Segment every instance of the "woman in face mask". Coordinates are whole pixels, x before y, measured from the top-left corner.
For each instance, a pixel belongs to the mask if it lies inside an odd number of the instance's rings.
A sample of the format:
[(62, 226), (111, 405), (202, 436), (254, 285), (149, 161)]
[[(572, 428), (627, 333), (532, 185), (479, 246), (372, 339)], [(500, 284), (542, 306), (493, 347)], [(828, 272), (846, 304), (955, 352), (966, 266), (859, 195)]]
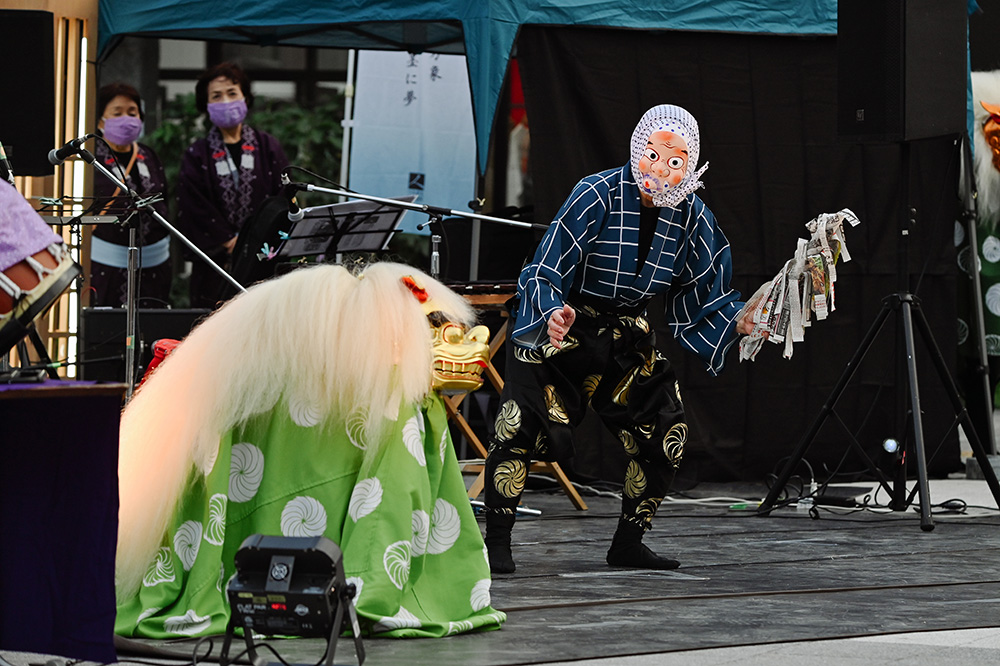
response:
[[(151, 148), (137, 141), (143, 131), (143, 114), (140, 94), (133, 86), (122, 83), (113, 83), (100, 88), (97, 95), (98, 128), (105, 140), (95, 142), (95, 158), (133, 191), (141, 195), (160, 193), (166, 196), (166, 178), (160, 160)], [(93, 227), (91, 246), (90, 306), (120, 307), (127, 304), (127, 252), (129, 244), (129, 228), (116, 224), (98, 224)], [(170, 260), (170, 241), (167, 230), (147, 212), (129, 218), (136, 226), (136, 245), (140, 248), (139, 261), (140, 268), (137, 307), (167, 307), (172, 277), (172, 264)], [(129, 202), (112, 181), (99, 174), (94, 176), (95, 211), (101, 215), (126, 217)], [(161, 215), (167, 216), (166, 204), (161, 201), (153, 205)]]
[[(237, 237), (244, 223), (266, 198), (279, 193), (281, 170), (289, 164), (280, 144), (273, 136), (246, 124), (247, 113), (253, 102), (249, 79), (238, 65), (227, 62), (213, 67), (201, 75), (196, 86), (196, 106), (207, 115), (211, 126), (206, 136), (192, 144), (183, 157), (178, 184), (178, 228), (195, 244), (218, 264), (228, 271)], [(214, 307), (224, 295), (227, 284), (208, 264), (193, 256), (187, 257), (193, 260), (190, 289), (192, 307)]]

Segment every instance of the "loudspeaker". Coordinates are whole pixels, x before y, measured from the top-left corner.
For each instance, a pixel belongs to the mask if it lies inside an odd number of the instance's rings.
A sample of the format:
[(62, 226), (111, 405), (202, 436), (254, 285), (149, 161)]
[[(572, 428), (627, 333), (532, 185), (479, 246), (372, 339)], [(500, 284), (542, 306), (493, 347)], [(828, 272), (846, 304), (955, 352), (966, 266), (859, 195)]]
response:
[(967, 0), (840, 0), (838, 7), (837, 59), (838, 63), (838, 135), (860, 141), (905, 141), (961, 133), (966, 130), (967, 42)]
[(29, 10), (0, 10), (0, 41), (6, 61), (0, 68), (0, 90), (5, 102), (0, 118), (0, 140), (3, 144), (15, 175), (22, 176), (45, 176), (54, 174), (54, 170), (47, 157), (55, 139), (54, 16), (52, 12)]
[[(125, 351), (126, 311), (121, 308), (83, 308), (81, 323), (81, 363), (79, 376), (85, 380), (125, 382)], [(136, 377), (141, 378), (153, 357), (152, 344), (159, 339), (183, 339), (197, 323), (212, 311), (206, 309), (137, 309), (138, 339), (136, 343), (136, 352), (140, 365)]]

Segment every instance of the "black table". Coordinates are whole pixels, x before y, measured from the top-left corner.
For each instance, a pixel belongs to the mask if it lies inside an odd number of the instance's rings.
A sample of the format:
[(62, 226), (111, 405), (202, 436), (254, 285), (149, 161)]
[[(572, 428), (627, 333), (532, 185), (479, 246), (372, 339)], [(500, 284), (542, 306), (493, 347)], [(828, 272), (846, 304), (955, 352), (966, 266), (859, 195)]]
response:
[(0, 649), (58, 655), (103, 663), (116, 662), (113, 638), (115, 611), (114, 567), (117, 532), (118, 493), (117, 476), (119, 417), (126, 385), (50, 380), (37, 384), (0, 385), (0, 601)]

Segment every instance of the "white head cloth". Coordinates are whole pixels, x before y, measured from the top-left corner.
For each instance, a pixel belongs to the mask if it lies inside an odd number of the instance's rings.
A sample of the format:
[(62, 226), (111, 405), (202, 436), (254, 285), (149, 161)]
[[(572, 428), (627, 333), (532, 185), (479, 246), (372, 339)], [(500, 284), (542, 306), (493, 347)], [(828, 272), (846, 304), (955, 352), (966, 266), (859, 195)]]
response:
[(704, 186), (699, 177), (709, 168), (707, 163), (695, 171), (700, 149), (700, 137), (697, 121), (687, 110), (674, 105), (659, 105), (650, 109), (642, 116), (633, 133), (631, 141), (631, 166), (632, 174), (638, 184), (643, 178), (638, 166), (653, 132), (668, 131), (678, 135), (686, 141), (689, 153), (686, 172), (681, 182), (662, 193), (652, 194), (653, 204), (659, 207), (671, 207), (675, 206), (696, 190)]

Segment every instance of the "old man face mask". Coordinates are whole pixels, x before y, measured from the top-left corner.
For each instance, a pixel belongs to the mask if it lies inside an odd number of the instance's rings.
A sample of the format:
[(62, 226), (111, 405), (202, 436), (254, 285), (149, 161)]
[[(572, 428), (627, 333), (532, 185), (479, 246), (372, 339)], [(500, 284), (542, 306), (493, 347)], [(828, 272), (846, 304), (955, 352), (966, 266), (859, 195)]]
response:
[(672, 105), (658, 105), (645, 113), (633, 132), (631, 143), (631, 171), (641, 192), (651, 197), (654, 205), (660, 207), (671, 207), (677, 205), (693, 192), (703, 186), (700, 177), (707, 168), (707, 164), (696, 170), (700, 147), (699, 129), (696, 120), (685, 109)]

